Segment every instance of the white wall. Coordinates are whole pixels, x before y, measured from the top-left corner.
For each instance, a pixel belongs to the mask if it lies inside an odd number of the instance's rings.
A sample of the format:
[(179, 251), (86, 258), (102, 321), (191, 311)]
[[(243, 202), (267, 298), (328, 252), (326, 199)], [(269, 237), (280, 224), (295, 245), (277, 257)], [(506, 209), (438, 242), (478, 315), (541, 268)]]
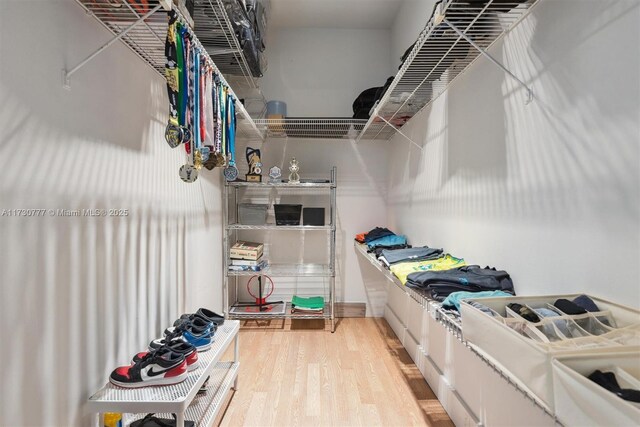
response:
[(584, 291), (640, 308), (640, 57), (639, 44), (640, 6), (637, 1), (566, 1), (540, 0), (539, 6), (503, 41), (492, 48), (491, 53), (534, 87), (535, 101), (525, 106), (523, 90), (495, 66), (482, 58), (454, 83), (446, 93), (402, 129), (424, 147), (420, 150), (396, 136), (390, 170), (390, 225), (412, 237), (412, 242), (442, 247), (472, 263), (502, 267), (513, 275), (516, 291), (521, 295)]
[(104, 384), (115, 366), (126, 364), (182, 312), (204, 306), (221, 309), (220, 187), (219, 174), (208, 172), (194, 184), (185, 184), (178, 178), (178, 169), (185, 159), (179, 149), (171, 150), (163, 139), (167, 107), (164, 80), (122, 44), (116, 43), (72, 77), (70, 92), (62, 89), (61, 68), (75, 65), (112, 36), (73, 1), (3, 1), (0, 17), (0, 127), (0, 212), (5, 209), (45, 209), (120, 208), (130, 210), (125, 217), (0, 217), (1, 342), (0, 361), (0, 426), (60, 425), (88, 425), (84, 404), (92, 392)]
[(383, 85), (388, 77), (394, 74), (389, 60), (390, 42), (390, 34), (389, 30), (317, 28), (302, 29), (284, 28), (270, 28), (269, 33), (269, 46), (267, 50), (268, 68), (260, 83), (266, 100), (281, 100), (287, 103), (289, 117), (353, 117), (352, 104), (356, 97), (365, 89)]

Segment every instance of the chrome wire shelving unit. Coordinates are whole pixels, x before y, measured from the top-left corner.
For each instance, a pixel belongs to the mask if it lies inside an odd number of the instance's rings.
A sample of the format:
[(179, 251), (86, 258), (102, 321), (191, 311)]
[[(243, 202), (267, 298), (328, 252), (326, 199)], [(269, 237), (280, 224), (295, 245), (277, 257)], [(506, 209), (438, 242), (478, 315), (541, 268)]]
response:
[[(186, 13), (182, 7), (178, 7), (169, 0), (149, 0), (139, 3), (135, 3), (124, 0), (76, 0), (86, 11), (110, 31), (114, 36), (111, 40), (90, 55), (75, 67), (63, 71), (63, 84), (67, 89), (71, 89), (71, 76), (92, 59), (119, 39), (146, 63), (164, 78), (165, 58), (164, 48), (168, 22), (166, 13), (167, 7), (175, 9), (181, 21), (191, 26), (193, 20)], [(242, 104), (238, 101), (236, 107), (238, 136), (242, 137), (263, 139), (263, 134), (258, 129), (254, 121)], [(229, 23), (229, 27), (220, 27), (227, 32), (219, 36), (238, 42)], [(232, 95), (238, 99), (224, 77), (225, 72), (217, 66), (216, 62), (212, 60), (209, 53), (209, 59), (221, 76), (223, 81), (231, 90)], [(217, 10), (221, 20), (229, 22), (223, 7)], [(195, 33), (194, 40), (207, 50)], [(211, 0), (211, 4), (222, 2)]]
[(442, 94), (458, 75), (462, 74), (481, 54), (502, 69), (526, 89), (526, 102), (530, 102), (533, 95), (531, 89), (522, 81), (486, 52), (491, 46), (523, 19), (538, 0), (443, 0), (436, 8), (433, 15), (422, 32), (387, 91), (374, 108), (370, 118), (359, 136), (357, 140), (371, 140), (390, 139), (395, 133), (399, 133), (409, 139), (400, 129), (406, 122)]
[(255, 121), (259, 129), (264, 132), (265, 136), (271, 138), (289, 138), (312, 139), (346, 139), (355, 140), (366, 124), (367, 120), (343, 118), (285, 118), (281, 119), (260, 119)]
[[(277, 183), (236, 181), (226, 183), (223, 192), (223, 222), (224, 226), (223, 245), (223, 267), (224, 311), (228, 319), (320, 319), (329, 320), (331, 333), (335, 331), (336, 217), (337, 168), (333, 167), (328, 182), (305, 182), (297, 183), (281, 182)], [(246, 271), (228, 270), (231, 264), (230, 249), (233, 244), (240, 239), (240, 233), (249, 230), (266, 230), (265, 237), (282, 231), (297, 232), (323, 232), (327, 234), (326, 264), (310, 263), (278, 263), (270, 264), (260, 271)], [(322, 278), (328, 298), (325, 302), (324, 310), (320, 313), (291, 313), (291, 302), (285, 302), (285, 314), (276, 314), (255, 312), (247, 313), (230, 312), (232, 307), (246, 302), (239, 299), (239, 278), (251, 276), (282, 278)], [(271, 192), (292, 192), (297, 195), (304, 194), (329, 198), (329, 224), (322, 226), (282, 226), (274, 224), (254, 225), (239, 224), (238, 205), (246, 195), (241, 190), (268, 197)], [(268, 248), (269, 242), (265, 241), (264, 257), (269, 257)]]
[(492, 360), (476, 349), (474, 345), (466, 341), (463, 334), (463, 325), (459, 316), (455, 316), (448, 310), (443, 309), (441, 303), (432, 299), (425, 291), (408, 287), (402, 284), (396, 276), (371, 254), (367, 252), (367, 248), (366, 244), (360, 244), (355, 241), (354, 245), (357, 252), (359, 253), (377, 269), (381, 272), (386, 279), (409, 295), (412, 299), (421, 304), (424, 309), (428, 310), (429, 314), (458, 340), (488, 366), (498, 375), (506, 381), (517, 391), (523, 395), (536, 406), (550, 416), (560, 425), (557, 418), (539, 398), (524, 388)]
[[(189, 373), (187, 378), (182, 382), (174, 385), (145, 387), (129, 389), (118, 387), (109, 383), (90, 397), (87, 404), (89, 410), (94, 413), (93, 425), (97, 427), (105, 425), (100, 416), (107, 412), (123, 413), (124, 426), (143, 417), (148, 413), (158, 413), (159, 417), (171, 419), (176, 414), (176, 427), (184, 427), (185, 420), (194, 421), (196, 426), (208, 427), (221, 415), (232, 388), (237, 388), (237, 377), (240, 364), (238, 341), (239, 321), (226, 321), (216, 332), (212, 348), (207, 351), (198, 353), (199, 368)], [(220, 361), (233, 341), (234, 345), (234, 361)], [(203, 395), (198, 395), (198, 391), (206, 384), (207, 392)]]

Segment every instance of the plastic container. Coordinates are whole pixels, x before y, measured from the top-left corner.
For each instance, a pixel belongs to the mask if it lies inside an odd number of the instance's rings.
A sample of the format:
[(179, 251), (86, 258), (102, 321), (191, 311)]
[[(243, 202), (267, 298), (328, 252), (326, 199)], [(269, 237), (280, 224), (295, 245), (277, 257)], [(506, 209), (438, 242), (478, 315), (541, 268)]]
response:
[(276, 118), (282, 118), (287, 116), (287, 106), (285, 102), (276, 100), (271, 101), (267, 102), (267, 119)]
[(275, 213), (276, 225), (290, 225), (296, 226), (300, 225), (300, 220), (302, 209), (302, 204), (275, 204), (274, 207)]
[(240, 203), (238, 206), (238, 219), (240, 224), (245, 225), (262, 225), (266, 224), (267, 214), (268, 205), (264, 204), (260, 204)]

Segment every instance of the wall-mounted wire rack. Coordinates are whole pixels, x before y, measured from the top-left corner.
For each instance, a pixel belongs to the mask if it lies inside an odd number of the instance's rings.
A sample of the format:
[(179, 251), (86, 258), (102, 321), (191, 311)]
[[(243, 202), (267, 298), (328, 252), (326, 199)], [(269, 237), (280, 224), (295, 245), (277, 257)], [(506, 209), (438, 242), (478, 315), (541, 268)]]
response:
[[(74, 68), (64, 71), (65, 86), (70, 87), (70, 76), (90, 60), (119, 39), (164, 78), (165, 58), (164, 49), (168, 23), (165, 7), (168, 3), (173, 7), (182, 21), (188, 24), (194, 21), (179, 9), (166, 0), (148, 0), (143, 3), (133, 3), (126, 0), (76, 0), (85, 10), (114, 34), (114, 38), (97, 50)], [(236, 105), (237, 119), (237, 131), (239, 136), (251, 138), (258, 137), (262, 140), (262, 134), (258, 129), (253, 120), (241, 103), (237, 101)], [(220, 25), (220, 38), (237, 41), (221, 1), (215, 0), (207, 1), (212, 9), (217, 4), (216, 12), (229, 26)], [(220, 74), (225, 74), (208, 55), (210, 61)], [(207, 50), (195, 33), (194, 40)], [(242, 54), (234, 46), (234, 51), (237, 56)], [(226, 80), (222, 77), (225, 84), (230, 87)], [(249, 73), (247, 79), (253, 79)], [(239, 99), (232, 90), (232, 94)]]
[(478, 56), (484, 55), (527, 89), (527, 102), (531, 100), (532, 94), (531, 89), (502, 65), (487, 53), (487, 49), (522, 20), (539, 0), (444, 0), (437, 7), (385, 94), (374, 108), (371, 116), (357, 140), (370, 140), (389, 139), (411, 118), (441, 95), (459, 74), (465, 71)]
[[(355, 140), (365, 127), (367, 123), (367, 119), (337, 118), (284, 118), (282, 119), (259, 119), (255, 121), (258, 128), (267, 138), (324, 139)], [(390, 128), (383, 122), (381, 121), (370, 125), (371, 130), (375, 129), (379, 131), (378, 139), (389, 139), (395, 132), (394, 128)]]

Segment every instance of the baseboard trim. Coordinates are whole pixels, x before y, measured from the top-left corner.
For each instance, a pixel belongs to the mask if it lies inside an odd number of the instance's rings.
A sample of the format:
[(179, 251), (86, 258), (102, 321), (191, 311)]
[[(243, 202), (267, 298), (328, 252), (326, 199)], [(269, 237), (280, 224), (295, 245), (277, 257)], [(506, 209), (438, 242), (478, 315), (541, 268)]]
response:
[(366, 303), (335, 303), (335, 317), (340, 318), (355, 318), (366, 317)]

